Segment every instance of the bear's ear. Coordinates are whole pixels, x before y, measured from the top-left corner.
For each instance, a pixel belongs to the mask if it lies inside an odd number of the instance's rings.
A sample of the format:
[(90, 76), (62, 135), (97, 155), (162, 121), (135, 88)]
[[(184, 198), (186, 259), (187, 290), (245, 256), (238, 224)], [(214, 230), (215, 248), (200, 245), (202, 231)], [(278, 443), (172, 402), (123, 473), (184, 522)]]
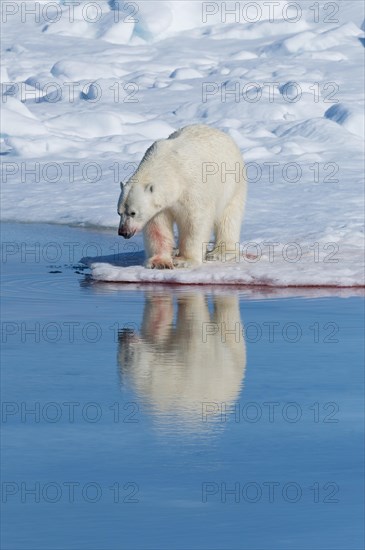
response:
[(148, 192), (153, 193), (153, 186), (151, 183), (149, 186), (148, 184), (145, 188), (145, 191), (150, 191)]
[(124, 184), (122, 180), (120, 183), (120, 187), (122, 191), (123, 190)]

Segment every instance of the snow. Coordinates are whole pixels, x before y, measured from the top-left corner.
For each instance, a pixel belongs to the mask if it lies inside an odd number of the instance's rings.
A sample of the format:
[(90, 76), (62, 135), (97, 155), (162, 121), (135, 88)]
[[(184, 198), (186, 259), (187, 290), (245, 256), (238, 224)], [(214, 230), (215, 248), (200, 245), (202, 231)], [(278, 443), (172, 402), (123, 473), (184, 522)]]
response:
[(351, 106), (346, 106), (340, 103), (329, 108), (325, 113), (325, 117), (338, 123), (339, 124), (344, 126), (348, 131), (360, 136), (364, 139), (365, 137), (364, 118), (364, 114), (361, 109), (351, 108)]
[[(215, 3), (168, 1), (128, 3), (115, 1), (83, 2), (72, 7), (60, 0), (56, 2), (3, 3), (2, 46), (2, 220), (53, 223), (117, 229), (118, 219), (116, 208), (121, 182), (129, 177), (151, 143), (190, 123), (205, 123), (224, 130), (234, 138), (244, 154), (249, 180), (248, 202), (241, 235), (242, 256), (236, 262), (204, 265), (194, 270), (151, 271), (135, 266), (123, 267), (125, 259), (88, 260), (95, 279), (113, 281), (153, 281), (284, 286), (317, 285), (352, 286), (363, 285), (363, 145), (364, 133), (363, 102), (364, 5), (356, 0), (348, 0), (337, 3), (296, 1), (295, 5), (282, 0), (276, 7), (256, 3), (262, 13), (256, 22), (253, 3)], [(291, 261), (282, 253), (295, 242), (300, 251), (300, 260)], [(247, 243), (254, 243), (258, 261), (246, 261)], [(264, 243), (277, 243), (273, 262)], [(338, 263), (323, 261), (333, 250)], [(234, 14), (224, 13), (224, 7), (239, 7)], [(141, 236), (132, 240), (142, 252)], [(30, 13), (34, 3), (40, 14)]]

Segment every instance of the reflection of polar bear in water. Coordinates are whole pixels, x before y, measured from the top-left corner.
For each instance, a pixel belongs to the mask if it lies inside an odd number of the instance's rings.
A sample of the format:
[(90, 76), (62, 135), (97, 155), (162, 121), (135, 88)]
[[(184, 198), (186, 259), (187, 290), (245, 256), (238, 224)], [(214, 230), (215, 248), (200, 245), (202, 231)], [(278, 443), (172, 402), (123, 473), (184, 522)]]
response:
[[(118, 360), (123, 384), (128, 381), (142, 400), (150, 404), (157, 413), (170, 416), (174, 415), (183, 421), (191, 421), (198, 425), (202, 422), (203, 403), (224, 403), (228, 410), (233, 406), (239, 394), (245, 370), (246, 356), (239, 310), (238, 296), (234, 294), (213, 296), (213, 313), (209, 311), (206, 296), (201, 291), (190, 291), (158, 294), (152, 292), (147, 294), (140, 335), (131, 330), (122, 330), (119, 336)], [(177, 298), (177, 315), (174, 323), (174, 294)]]
[[(118, 212), (121, 217), (118, 234), (128, 239), (143, 228), (147, 258), (146, 267), (154, 268), (188, 267), (199, 264), (205, 259), (218, 259), (222, 257), (222, 249), (235, 255), (236, 248), (240, 237), (240, 230), (246, 196), (246, 182), (244, 178), (242, 156), (238, 147), (229, 135), (214, 128), (200, 124), (188, 126), (170, 135), (168, 139), (156, 141), (146, 152), (136, 172), (123, 186), (118, 205)], [(174, 223), (179, 231), (178, 256), (173, 257), (174, 237)], [(213, 232), (215, 237), (215, 248), (206, 255), (206, 247)]]

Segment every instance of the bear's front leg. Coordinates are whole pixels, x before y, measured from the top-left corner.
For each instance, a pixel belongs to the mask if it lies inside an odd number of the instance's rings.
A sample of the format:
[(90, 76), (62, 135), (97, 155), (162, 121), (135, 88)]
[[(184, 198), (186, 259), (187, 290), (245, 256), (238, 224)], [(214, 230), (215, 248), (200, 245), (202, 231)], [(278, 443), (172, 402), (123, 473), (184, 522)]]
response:
[(167, 212), (162, 212), (154, 217), (151, 221), (147, 223), (144, 229), (144, 240), (146, 255), (145, 265), (147, 268), (158, 269), (173, 269), (173, 262), (172, 258), (174, 241), (173, 230), (173, 221), (171, 215)]

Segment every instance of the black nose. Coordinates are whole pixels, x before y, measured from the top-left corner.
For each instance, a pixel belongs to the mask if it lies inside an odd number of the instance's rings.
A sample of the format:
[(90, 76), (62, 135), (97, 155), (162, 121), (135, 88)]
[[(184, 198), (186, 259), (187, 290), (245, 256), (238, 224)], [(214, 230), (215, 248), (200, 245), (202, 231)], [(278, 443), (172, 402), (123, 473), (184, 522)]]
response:
[(131, 231), (127, 230), (124, 226), (120, 225), (118, 229), (118, 235), (123, 237), (126, 239), (133, 237), (136, 232), (135, 230)]
[(132, 232), (126, 231), (122, 229), (119, 229), (118, 231), (118, 235), (124, 237), (126, 239), (132, 238), (131, 237), (135, 234)]

